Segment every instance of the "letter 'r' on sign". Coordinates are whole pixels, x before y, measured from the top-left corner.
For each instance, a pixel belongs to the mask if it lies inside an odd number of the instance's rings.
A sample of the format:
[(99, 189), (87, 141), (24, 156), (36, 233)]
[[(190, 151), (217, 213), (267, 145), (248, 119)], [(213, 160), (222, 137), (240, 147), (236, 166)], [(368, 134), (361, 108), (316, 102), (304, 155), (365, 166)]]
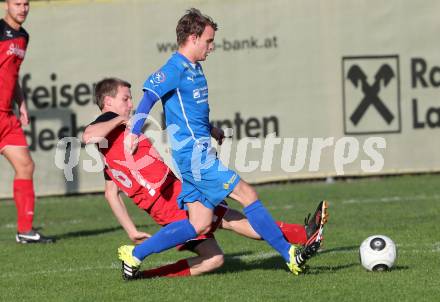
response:
[(383, 56), (347, 56), (342, 58), (342, 85), (343, 89), (342, 93), (343, 99), (344, 133), (349, 135), (356, 134), (401, 133), (400, 93), (400, 80), (399, 59), (398, 55), (385, 55)]

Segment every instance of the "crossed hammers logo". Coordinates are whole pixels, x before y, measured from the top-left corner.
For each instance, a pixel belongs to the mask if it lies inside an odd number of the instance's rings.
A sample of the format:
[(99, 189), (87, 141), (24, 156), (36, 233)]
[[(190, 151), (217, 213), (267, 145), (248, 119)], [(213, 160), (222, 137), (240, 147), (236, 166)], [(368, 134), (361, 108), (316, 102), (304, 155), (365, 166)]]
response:
[(393, 120), (394, 116), (379, 97), (378, 95), (381, 88), (381, 82), (383, 82), (383, 86), (386, 87), (395, 75), (391, 67), (387, 64), (383, 64), (375, 74), (375, 80), (373, 84), (369, 85), (366, 75), (358, 65), (351, 66), (348, 72), (347, 77), (356, 88), (360, 83), (364, 97), (359, 105), (353, 113), (350, 118), (354, 125), (356, 126), (367, 110), (372, 104), (389, 125)]

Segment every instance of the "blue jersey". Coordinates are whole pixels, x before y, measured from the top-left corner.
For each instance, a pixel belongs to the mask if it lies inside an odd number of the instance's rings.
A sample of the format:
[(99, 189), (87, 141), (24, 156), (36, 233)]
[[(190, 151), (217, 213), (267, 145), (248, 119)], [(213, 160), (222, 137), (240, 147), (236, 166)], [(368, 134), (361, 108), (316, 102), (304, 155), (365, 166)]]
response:
[(153, 93), (162, 100), (165, 114), (166, 123), (171, 142), (173, 153), (173, 157), (180, 169), (186, 169), (190, 168), (193, 149), (195, 145), (199, 145), (205, 149), (210, 149), (210, 132), (211, 128), (209, 120), (208, 85), (201, 66), (199, 63), (193, 63), (176, 51), (161, 69), (153, 74), (145, 81), (143, 89)]

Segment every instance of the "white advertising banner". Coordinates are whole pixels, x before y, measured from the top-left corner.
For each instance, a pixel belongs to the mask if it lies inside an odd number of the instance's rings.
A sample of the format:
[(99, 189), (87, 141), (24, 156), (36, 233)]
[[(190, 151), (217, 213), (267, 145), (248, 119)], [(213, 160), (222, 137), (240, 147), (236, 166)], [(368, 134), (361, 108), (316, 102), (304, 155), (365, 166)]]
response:
[[(43, 195), (99, 191), (103, 189), (102, 166), (94, 149), (82, 147), (78, 141), (85, 126), (100, 113), (93, 103), (93, 85), (104, 77), (115, 76), (130, 81), (136, 105), (140, 99), (142, 85), (148, 75), (157, 70), (176, 49), (175, 28), (178, 19), (189, 7), (196, 7), (213, 18), (219, 26), (216, 36), (216, 49), (203, 64), (209, 87), (210, 116), (214, 126), (233, 129), (233, 135), (218, 151), (225, 164), (237, 171), (247, 181), (255, 183), (290, 179), (440, 171), (439, 149), (440, 109), (440, 40), (436, 38), (440, 30), (440, 2), (435, 0), (417, 1), (342, 0), (326, 1), (287, 0), (261, 1), (191, 1), (116, 0), (112, 1), (66, 1), (32, 2), (30, 14), (24, 26), (30, 34), (30, 43), (21, 71), (20, 83), (25, 93), (32, 121), (25, 129), (35, 164), (35, 186), (37, 195)], [(12, 197), (13, 170), (3, 157), (0, 162), (0, 197)], [(169, 163), (166, 135), (154, 124), (147, 133)], [(162, 107), (156, 104), (152, 115), (159, 125), (163, 124)]]

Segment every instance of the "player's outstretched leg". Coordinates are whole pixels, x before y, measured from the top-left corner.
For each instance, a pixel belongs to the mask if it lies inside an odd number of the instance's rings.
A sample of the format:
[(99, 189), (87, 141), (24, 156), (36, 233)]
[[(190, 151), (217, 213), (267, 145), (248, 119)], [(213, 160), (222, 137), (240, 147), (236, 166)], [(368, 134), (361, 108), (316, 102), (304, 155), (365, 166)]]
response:
[(318, 250), (320, 246), (320, 241), (316, 241), (308, 245), (303, 248), (297, 247), (299, 246), (292, 245), (289, 251), (290, 258), (290, 262), (287, 263), (288, 268), (293, 274), (297, 275), (302, 272), (305, 264), (309, 259), (316, 255)]
[(159, 253), (168, 249), (176, 246), (196, 237), (197, 234), (194, 228), (191, 224), (188, 219), (178, 220), (163, 227), (151, 237), (135, 247), (133, 246), (121, 246), (118, 250), (119, 259), (125, 263), (123, 274), (124, 279), (133, 279), (136, 275), (139, 269), (141, 262), (148, 256), (154, 253)]
[(312, 218), (310, 213), (304, 220), (304, 225), (287, 223), (282, 221), (278, 221), (276, 222), (283, 234), (287, 241), (291, 244), (299, 245), (304, 246), (309, 245), (314, 242), (318, 239), (322, 242), (324, 238), (322, 236), (324, 225), (327, 223), (329, 215), (328, 212), (328, 202), (324, 200), (325, 201), (320, 201)]
[(318, 204), (315, 214), (310, 218), (310, 213), (305, 219), (305, 228), (307, 237), (307, 241), (305, 245), (306, 246), (310, 245), (315, 242), (322, 242), (322, 234), (324, 226), (327, 223), (329, 215), (328, 212), (328, 203), (325, 199)]
[(306, 216), (305, 223), (305, 228), (307, 237), (307, 241), (305, 245), (302, 249), (294, 245), (292, 245), (289, 251), (290, 258), (290, 262), (286, 263), (291, 272), (297, 275), (302, 271), (305, 264), (307, 260), (316, 255), (321, 245), (323, 228), (326, 223), (327, 223), (329, 215), (328, 212), (328, 202), (323, 199), (318, 205), (313, 217), (310, 217), (310, 213), (307, 218)]
[(125, 245), (118, 248), (118, 257), (122, 262), (122, 276), (124, 280), (133, 280), (139, 278), (139, 270), (141, 262), (141, 261), (132, 256), (134, 246), (130, 245)]

